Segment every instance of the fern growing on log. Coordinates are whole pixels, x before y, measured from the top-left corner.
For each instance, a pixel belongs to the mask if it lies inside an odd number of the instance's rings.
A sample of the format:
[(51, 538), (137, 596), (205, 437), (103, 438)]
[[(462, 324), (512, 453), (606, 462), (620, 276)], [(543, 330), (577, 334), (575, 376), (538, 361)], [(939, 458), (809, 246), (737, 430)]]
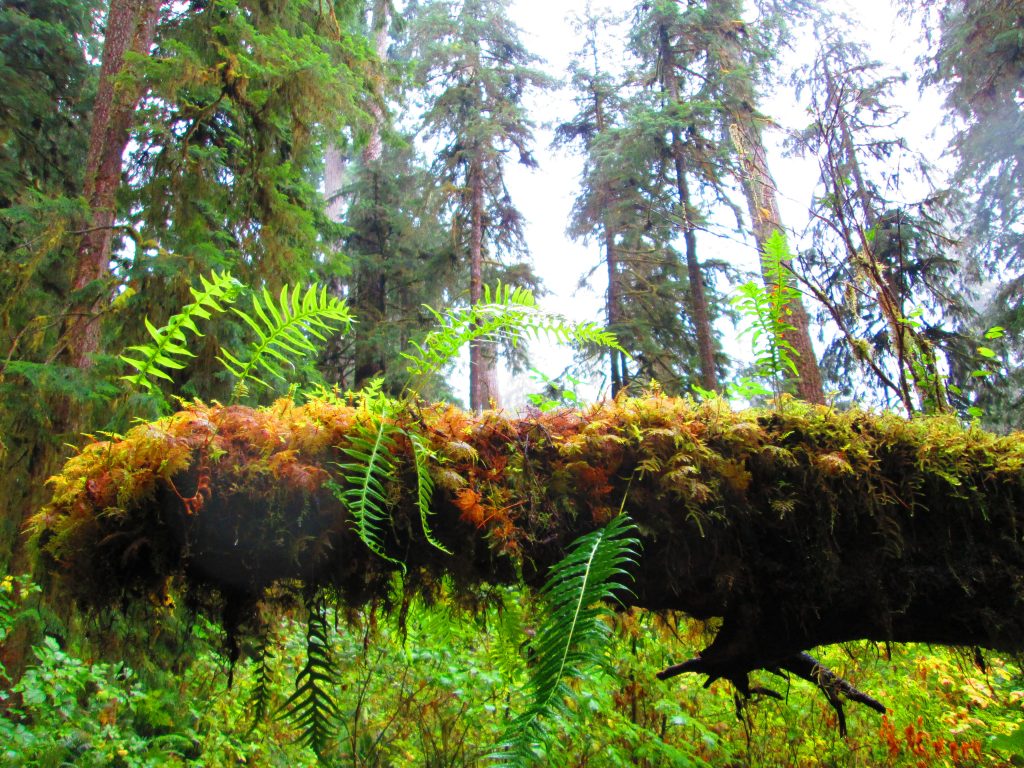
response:
[(635, 536), (636, 526), (626, 514), (619, 514), (605, 526), (576, 540), (565, 557), (553, 567), (541, 593), (544, 604), (544, 621), (531, 644), (534, 662), (528, 686), (531, 700), (529, 707), (510, 725), (506, 738), (491, 757), (497, 762), (524, 765), (534, 760), (534, 746), (544, 738), (542, 719), (566, 711), (566, 700), (573, 695), (567, 680), (584, 678), (590, 670), (604, 666), (603, 654), (607, 644), (609, 629), (604, 619), (610, 609), (608, 601), (618, 601), (617, 594), (626, 588), (622, 581), (628, 574), (628, 568), (636, 562), (639, 541)]
[(236, 308), (231, 309), (256, 333), (257, 339), (249, 347), (246, 363), (224, 348), (217, 358), (236, 379), (240, 386), (250, 379), (270, 389), (272, 385), (256, 375), (257, 370), (281, 380), (287, 378), (282, 367), (295, 365), (290, 357), (301, 358), (316, 354), (317, 348), (311, 337), (324, 343), (327, 334), (347, 331), (352, 321), (352, 317), (344, 300), (328, 295), (327, 287), (314, 284), (308, 287), (304, 294), (299, 288), (284, 286), (277, 300), (264, 288), (262, 292), (262, 304), (259, 295), (253, 296), (253, 310), (258, 321), (251, 315)]
[(203, 336), (196, 324), (197, 319), (209, 319), (213, 313), (224, 313), (225, 307), (220, 305), (233, 303), (244, 286), (228, 272), (219, 273), (213, 271), (210, 279), (200, 275), (202, 290), (189, 287), (194, 301), (184, 306), (180, 312), (172, 316), (164, 326), (157, 328), (146, 317), (144, 323), (154, 342), (128, 347), (127, 351), (138, 353), (141, 357), (122, 354), (120, 359), (137, 370), (134, 374), (126, 375), (121, 378), (152, 392), (156, 389), (154, 378), (172, 380), (166, 369), (181, 369), (185, 367), (177, 358), (194, 357), (187, 347), (186, 329), (199, 338)]
[(382, 558), (397, 565), (405, 572), (405, 564), (388, 555), (383, 544), (383, 525), (390, 520), (389, 508), (390, 504), (385, 486), (388, 478), (394, 474), (395, 466), (392, 456), (395, 449), (395, 437), (402, 431), (387, 420), (384, 414), (371, 414), (367, 424), (360, 425), (354, 430), (350, 444), (341, 449), (352, 461), (337, 465), (341, 472), (345, 486), (332, 484), (332, 490), (351, 515), (359, 538), (373, 552)]
[(420, 515), (422, 528), (424, 536), (429, 543), (439, 550), (448, 554), (453, 554), (434, 537), (429, 524), (430, 507), (434, 489), (434, 482), (429, 469), (429, 461), (434, 458), (434, 454), (426, 444), (420, 435), (410, 432), (406, 432), (412, 448), (417, 478), (417, 505)]
[(537, 305), (534, 295), (528, 289), (511, 287), (498, 282), (493, 289), (485, 285), (483, 300), (469, 307), (451, 310), (441, 313), (427, 305), (438, 324), (438, 328), (428, 333), (422, 343), (412, 342), (416, 352), (402, 355), (409, 361), (408, 369), (411, 374), (425, 376), (437, 373), (458, 356), (464, 346), (475, 339), (508, 340), (516, 347), (524, 335), (553, 337), (558, 343), (591, 344), (623, 351), (614, 334), (591, 322), (573, 323), (560, 316), (542, 311)]

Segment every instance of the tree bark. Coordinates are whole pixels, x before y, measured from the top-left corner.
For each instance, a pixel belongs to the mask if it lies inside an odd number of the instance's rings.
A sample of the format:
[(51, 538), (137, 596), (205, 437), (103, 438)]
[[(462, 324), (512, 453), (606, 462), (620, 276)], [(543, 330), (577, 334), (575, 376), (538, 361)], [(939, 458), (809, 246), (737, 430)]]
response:
[[(618, 256), (615, 240), (616, 233), (609, 207), (610, 190), (605, 185), (600, 194), (601, 226), (604, 242), (608, 284), (606, 296), (606, 318), (609, 331), (618, 333), (622, 315), (622, 304), (618, 263)], [(610, 389), (613, 398), (628, 385), (628, 369), (625, 355), (620, 350), (608, 349), (609, 361)], [(594, 114), (596, 135), (601, 135), (605, 129), (606, 125), (602, 95), (595, 84), (592, 89), (594, 100)], [(598, 73), (598, 60), (595, 47), (594, 54), (594, 71)]]
[[(734, 0), (706, 0), (715, 26), (715, 46), (709, 50), (709, 61), (720, 68), (724, 84), (725, 96), (731, 122), (729, 129), (742, 167), (742, 181), (756, 243), (761, 255), (762, 274), (766, 287), (772, 287), (773, 279), (766, 269), (763, 257), (767, 240), (776, 232), (786, 233), (777, 204), (776, 185), (770, 172), (755, 109), (756, 101), (751, 77), (744, 59), (740, 37), (744, 32), (740, 9)], [(809, 318), (802, 301), (791, 302), (788, 322), (794, 328), (784, 336), (797, 353), (796, 364), (798, 375), (795, 385), (798, 396), (812, 403), (824, 404), (824, 393), (821, 375), (809, 332)], [(791, 270), (793, 265), (784, 263)]]
[[(678, 125), (673, 125), (671, 133), (672, 141), (671, 145), (680, 210), (683, 221), (684, 245), (693, 323), (696, 332), (701, 370), (701, 383), (703, 388), (710, 391), (719, 391), (714, 352), (713, 336), (705, 291), (703, 273), (698, 260), (696, 234), (692, 216), (693, 211), (686, 173), (684, 150)], [(676, 73), (675, 57), (666, 27), (662, 25), (659, 29), (659, 40), (662, 65), (662, 81), (672, 105), (679, 104), (679, 85)]]
[[(470, 302), (476, 304), (483, 299), (483, 244), (484, 184), (482, 163), (478, 157), (470, 161), (468, 180), (470, 199), (470, 245), (469, 250), (470, 272)], [(470, 363), (470, 409), (476, 412), (489, 408), (500, 406), (496, 367), (496, 352), (494, 343), (480, 338), (471, 340), (469, 347)]]
[[(160, 8), (160, 0), (111, 0), (106, 21), (100, 74), (87, 154), (83, 194), (90, 207), (91, 219), (77, 251), (72, 291), (78, 293), (107, 274), (112, 236), (116, 215), (116, 196), (121, 180), (122, 158), (127, 146), (136, 107), (145, 89), (141, 81), (126, 81), (121, 78), (126, 66), (125, 58), (128, 51), (147, 56), (153, 41)], [(64, 334), (70, 364), (80, 368), (87, 368), (99, 346), (99, 327), (96, 316), (103, 301), (104, 292), (83, 299), (71, 307)]]

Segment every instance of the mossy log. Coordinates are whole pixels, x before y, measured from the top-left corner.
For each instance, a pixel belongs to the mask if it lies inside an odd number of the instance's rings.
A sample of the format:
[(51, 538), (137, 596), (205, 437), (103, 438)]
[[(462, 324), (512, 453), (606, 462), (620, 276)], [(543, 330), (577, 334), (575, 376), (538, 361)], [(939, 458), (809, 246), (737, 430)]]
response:
[[(284, 400), (264, 409), (196, 403), (168, 418), (136, 427), (122, 438), (88, 444), (52, 481), (54, 500), (30, 522), (41, 559), (64, 588), (91, 607), (160, 594), (172, 579), (183, 583), (199, 605), (221, 610), (228, 624), (242, 625), (266, 590), (282, 582), (333, 588), (350, 605), (386, 595), (402, 562), (406, 587), (430, 591), (448, 574), (456, 591), (473, 594), (480, 582), (540, 582), (572, 541), (624, 510), (636, 520), (643, 546), (628, 601), (652, 609), (678, 609), (700, 619), (723, 619), (712, 645), (682, 668), (740, 682), (755, 668), (802, 670), (808, 648), (850, 640), (911, 641), (1019, 652), (1024, 646), (1024, 442), (1019, 434), (1000, 438), (944, 417), (912, 419), (784, 401), (782, 409), (734, 412), (721, 400), (701, 404), (654, 395), (599, 404), (583, 411), (564, 410), (515, 416), (495, 411), (475, 416), (446, 405), (413, 404), (394, 417), (394, 471), (384, 480), (391, 514), (381, 537), (389, 560), (372, 553), (357, 536), (353, 521), (335, 495), (350, 438), (371, 428), (371, 412), (345, 403), (315, 400), (298, 407)], [(450, 555), (428, 543), (416, 501), (417, 485), (409, 435), (419, 435), (435, 454), (429, 466), (435, 485), (428, 525)]]

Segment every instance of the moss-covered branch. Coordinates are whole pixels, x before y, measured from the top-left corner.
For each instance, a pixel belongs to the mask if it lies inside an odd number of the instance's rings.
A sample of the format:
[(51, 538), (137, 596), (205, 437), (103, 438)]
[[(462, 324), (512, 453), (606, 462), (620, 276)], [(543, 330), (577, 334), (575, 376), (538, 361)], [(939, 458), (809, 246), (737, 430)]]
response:
[[(388, 560), (367, 549), (330, 485), (345, 482), (337, 464), (349, 462), (345, 450), (373, 416), (360, 408), (318, 400), (297, 407), (283, 400), (264, 410), (196, 404), (166, 419), (137, 427), (120, 440), (90, 444), (53, 479), (54, 500), (30, 523), (42, 557), (66, 589), (88, 604), (102, 606), (161, 592), (171, 578), (182, 580), (198, 604), (224, 611), (228, 623), (240, 624), (268, 588), (281, 581), (331, 586), (351, 604), (386, 594), (401, 561), (409, 586), (430, 591), (445, 573), (468, 594), (480, 581), (539, 581), (572, 541), (625, 508), (637, 522), (643, 547), (632, 599), (638, 605), (724, 619), (716, 639), (700, 656), (701, 672), (734, 679), (757, 667), (776, 668), (816, 645), (861, 638), (982, 646), (1011, 652), (1024, 648), (1024, 441), (1018, 436), (996, 437), (945, 418), (917, 419), (834, 410), (790, 401), (782, 412), (732, 411), (725, 405), (653, 396), (605, 403), (581, 412), (564, 410), (518, 418), (494, 412), (477, 416), (443, 405), (413, 407), (394, 417), (392, 470), (384, 486), (391, 517), (379, 538)], [(417, 496), (417, 472), (409, 436), (416, 434), (434, 455), (429, 468), (435, 484), (429, 526), (450, 555), (427, 542)]]

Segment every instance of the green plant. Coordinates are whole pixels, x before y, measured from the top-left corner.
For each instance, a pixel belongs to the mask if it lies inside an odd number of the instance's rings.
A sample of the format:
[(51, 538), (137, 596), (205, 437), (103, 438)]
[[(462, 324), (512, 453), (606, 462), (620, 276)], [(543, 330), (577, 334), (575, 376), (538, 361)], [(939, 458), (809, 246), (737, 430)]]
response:
[(339, 713), (332, 695), (337, 671), (332, 654), (325, 596), (320, 592), (307, 602), (306, 661), (296, 677), (294, 693), (279, 707), (278, 716), (287, 718), (299, 728), (299, 742), (313, 749), (318, 757), (324, 756), (326, 747), (334, 732)]
[[(741, 333), (750, 334), (755, 356), (754, 364), (759, 375), (769, 381), (778, 405), (786, 377), (798, 375), (796, 360), (798, 353), (784, 335), (795, 329), (788, 319), (792, 311), (791, 304), (799, 298), (799, 292), (791, 284), (792, 279), (787, 264), (792, 257), (784, 234), (777, 230), (765, 241), (762, 261), (767, 285), (752, 280), (740, 286), (733, 303), (751, 325)], [(744, 381), (744, 394), (763, 394), (755, 387), (751, 387), (749, 381)]]
[(543, 719), (567, 710), (567, 701), (574, 697), (567, 681), (585, 679), (592, 670), (606, 667), (604, 655), (608, 647), (609, 629), (606, 618), (611, 609), (608, 605), (625, 586), (622, 582), (631, 564), (635, 563), (639, 541), (634, 536), (635, 526), (627, 515), (619, 514), (604, 527), (583, 536), (572, 544), (566, 556), (553, 567), (541, 592), (544, 607), (542, 624), (530, 645), (533, 652), (533, 665), (529, 682), (530, 705), (510, 726), (505, 740), (493, 755), (496, 761), (521, 765), (531, 763), (535, 757), (535, 745), (543, 739)]
[(136, 369), (136, 373), (123, 376), (122, 378), (151, 392), (156, 390), (155, 378), (172, 381), (166, 369), (181, 370), (185, 365), (176, 358), (195, 357), (187, 348), (187, 330), (197, 337), (203, 337), (196, 324), (197, 319), (210, 319), (213, 314), (224, 313), (226, 305), (234, 302), (244, 286), (227, 272), (218, 273), (213, 271), (209, 280), (201, 274), (200, 279), (202, 290), (189, 289), (195, 301), (184, 306), (180, 312), (172, 315), (164, 326), (157, 328), (146, 318), (144, 322), (153, 342), (129, 347), (127, 351), (137, 353), (141, 357), (122, 354), (120, 359)]
[[(542, 392), (528, 394), (527, 399), (529, 403), (543, 412), (550, 411), (560, 407), (580, 407), (583, 403), (583, 398), (578, 394), (577, 390), (581, 383), (579, 378), (566, 372), (561, 376), (554, 378), (549, 377), (540, 371), (533, 370), (531, 377), (545, 387)], [(564, 385), (562, 381), (564, 376)]]
[(233, 307), (233, 311), (253, 330), (258, 339), (248, 346), (248, 359), (245, 363), (225, 348), (217, 358), (236, 379), (237, 385), (244, 386), (246, 381), (251, 380), (269, 389), (271, 385), (256, 375), (259, 370), (275, 378), (288, 379), (282, 366), (295, 366), (292, 360), (315, 355), (319, 349), (314, 341), (327, 342), (325, 334), (346, 333), (353, 319), (344, 300), (328, 295), (327, 286), (309, 285), (304, 294), (296, 287), (283, 286), (277, 302), (264, 287), (262, 294), (262, 304), (259, 295), (253, 295), (253, 311), (259, 322), (251, 315)]
[[(253, 381), (269, 389), (271, 385), (256, 373), (287, 380), (283, 366), (294, 366), (297, 360), (310, 357), (318, 351), (317, 342), (325, 342), (327, 334), (347, 331), (353, 319), (344, 300), (328, 295), (326, 286), (312, 284), (304, 292), (297, 286), (284, 286), (276, 301), (264, 287), (261, 295), (253, 294), (251, 314), (234, 307), (230, 308), (258, 337), (241, 354), (244, 359), (222, 347), (217, 359), (236, 380), (235, 397), (245, 393), (247, 381)], [(146, 318), (145, 325), (154, 342), (128, 347), (136, 356), (122, 355), (120, 359), (138, 371), (122, 378), (153, 393), (157, 391), (155, 379), (173, 380), (167, 371), (184, 369), (181, 359), (195, 356), (188, 348), (188, 330), (196, 337), (203, 336), (195, 322), (226, 311), (228, 304), (234, 303), (247, 288), (227, 272), (213, 272), (210, 279), (200, 275), (202, 290), (190, 288), (194, 301), (172, 316), (164, 326), (157, 328)]]
[(422, 342), (413, 342), (414, 352), (402, 355), (408, 360), (408, 372), (418, 376), (428, 376), (439, 372), (457, 357), (464, 346), (477, 339), (497, 341), (504, 340), (516, 347), (525, 336), (544, 336), (559, 343), (606, 347), (624, 352), (614, 334), (593, 323), (573, 323), (558, 315), (542, 311), (537, 305), (534, 295), (526, 288), (513, 288), (499, 282), (493, 288), (485, 285), (483, 299), (469, 307), (449, 310), (442, 313), (430, 307), (425, 307), (436, 319), (438, 327), (427, 335)]

